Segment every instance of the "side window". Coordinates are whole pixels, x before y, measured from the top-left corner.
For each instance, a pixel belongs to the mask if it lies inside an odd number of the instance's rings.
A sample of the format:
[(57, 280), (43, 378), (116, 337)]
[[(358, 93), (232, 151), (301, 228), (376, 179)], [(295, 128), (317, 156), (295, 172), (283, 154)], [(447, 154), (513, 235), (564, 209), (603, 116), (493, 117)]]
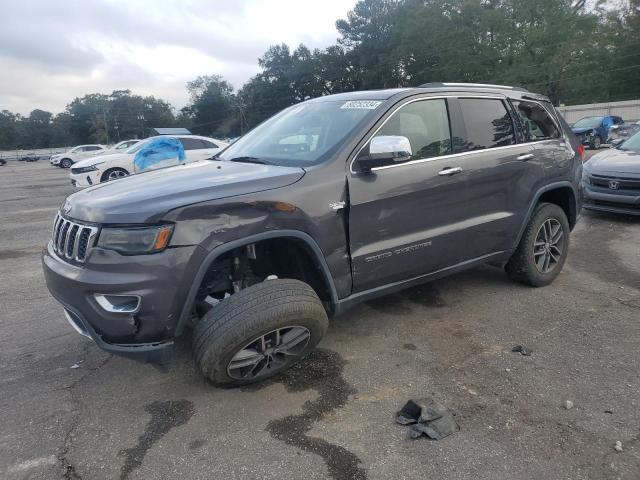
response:
[(466, 139), (454, 138), (455, 153), (466, 151), (477, 150), (512, 145), (516, 143), (512, 119), (503, 101), (496, 99), (460, 98), (459, 101), (466, 132)]
[(189, 150), (204, 149), (203, 145), (199, 139), (191, 138), (180, 138), (181, 143), (183, 144), (184, 150)]
[(422, 159), (444, 155), (451, 153), (451, 140), (448, 114), (445, 99), (435, 99), (412, 102), (402, 107), (392, 115), (375, 136), (402, 136), (407, 137), (412, 149), (412, 156), (409, 160)]
[(560, 133), (556, 125), (547, 111), (540, 105), (534, 102), (520, 101), (513, 101), (513, 104), (518, 114), (526, 141), (532, 141), (556, 138), (560, 138)]
[(87, 151), (92, 151), (101, 150), (101, 147), (97, 146), (89, 146), (84, 149)]
[(219, 147), (215, 144), (209, 141), (205, 140), (200, 140), (204, 146), (203, 147), (203, 148), (212, 149), (218, 148)]

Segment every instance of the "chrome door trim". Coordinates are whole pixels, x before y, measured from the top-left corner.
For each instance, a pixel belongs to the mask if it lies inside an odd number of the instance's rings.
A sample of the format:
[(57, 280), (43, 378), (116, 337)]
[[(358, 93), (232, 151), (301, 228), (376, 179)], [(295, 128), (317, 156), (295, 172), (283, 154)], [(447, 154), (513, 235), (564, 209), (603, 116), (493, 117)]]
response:
[[(462, 157), (467, 155), (476, 154), (487, 152), (503, 150), (535, 144), (548, 141), (550, 139), (533, 142), (523, 143), (499, 147), (495, 147), (486, 149), (480, 149), (463, 152), (455, 154), (446, 155), (415, 160), (399, 164), (385, 166), (372, 168), (371, 171), (376, 171), (422, 163), (438, 160)], [(355, 174), (359, 172), (351, 172)]]

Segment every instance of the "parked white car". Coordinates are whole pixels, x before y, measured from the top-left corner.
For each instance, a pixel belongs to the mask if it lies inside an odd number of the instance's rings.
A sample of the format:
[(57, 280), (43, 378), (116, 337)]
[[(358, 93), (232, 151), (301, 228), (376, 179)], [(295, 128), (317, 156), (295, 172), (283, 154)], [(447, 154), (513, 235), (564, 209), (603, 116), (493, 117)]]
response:
[[(157, 136), (141, 141), (122, 153), (101, 155), (79, 162), (71, 168), (70, 177), (72, 185), (82, 188), (134, 174), (143, 172), (136, 168), (134, 161), (137, 152), (144, 148), (151, 140), (161, 138)], [(211, 138), (193, 135), (173, 135), (165, 137), (179, 140), (184, 148), (185, 158), (181, 163), (190, 163), (210, 158), (229, 145), (225, 142)], [(145, 171), (177, 165), (175, 158), (172, 162), (162, 162), (145, 169)]]
[(118, 143), (109, 148), (104, 154), (111, 153), (122, 153), (134, 145), (141, 141), (138, 139), (131, 139), (129, 140), (125, 140)]
[(64, 168), (68, 168), (75, 163), (81, 160), (103, 153), (107, 150), (106, 146), (98, 144), (92, 144), (88, 145), (79, 145), (63, 153), (51, 156), (50, 160), (50, 164)]

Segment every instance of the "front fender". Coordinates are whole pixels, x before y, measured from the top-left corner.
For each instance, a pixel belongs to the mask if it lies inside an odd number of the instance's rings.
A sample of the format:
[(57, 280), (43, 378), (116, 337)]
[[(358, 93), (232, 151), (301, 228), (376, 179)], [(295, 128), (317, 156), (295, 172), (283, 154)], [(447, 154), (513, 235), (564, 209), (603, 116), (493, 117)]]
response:
[(181, 313), (176, 329), (176, 336), (181, 335), (185, 326), (189, 320), (199, 287), (203, 279), (209, 268), (217, 258), (225, 253), (246, 245), (264, 240), (278, 238), (294, 238), (304, 242), (320, 267), (323, 278), (331, 296), (331, 309), (334, 310), (338, 302), (338, 297), (334, 281), (323, 253), (319, 246), (311, 236), (299, 230), (288, 230), (278, 229), (255, 234), (235, 240), (220, 244), (210, 250), (202, 262), (194, 278)]

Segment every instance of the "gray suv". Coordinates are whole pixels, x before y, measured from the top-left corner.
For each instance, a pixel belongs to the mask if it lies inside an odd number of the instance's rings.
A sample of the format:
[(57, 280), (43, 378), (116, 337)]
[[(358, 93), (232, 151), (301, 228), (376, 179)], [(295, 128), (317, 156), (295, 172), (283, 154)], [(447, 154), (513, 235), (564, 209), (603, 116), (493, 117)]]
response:
[(70, 195), (56, 216), (51, 239), (42, 254), (46, 283), (74, 328), (109, 352), (148, 361), (168, 361), (177, 337), (191, 331), (195, 363), (206, 377), (217, 385), (240, 385), (262, 380), (284, 370), (318, 344), (328, 327), (328, 319), (355, 304), (486, 263), (503, 266), (512, 279), (535, 287), (550, 284), (560, 272), (568, 255), (570, 233), (581, 209), (582, 147), (546, 97), (509, 87), (466, 84), (426, 84), (416, 88), (353, 92), (313, 99), (282, 110), (212, 159), (117, 180)]

